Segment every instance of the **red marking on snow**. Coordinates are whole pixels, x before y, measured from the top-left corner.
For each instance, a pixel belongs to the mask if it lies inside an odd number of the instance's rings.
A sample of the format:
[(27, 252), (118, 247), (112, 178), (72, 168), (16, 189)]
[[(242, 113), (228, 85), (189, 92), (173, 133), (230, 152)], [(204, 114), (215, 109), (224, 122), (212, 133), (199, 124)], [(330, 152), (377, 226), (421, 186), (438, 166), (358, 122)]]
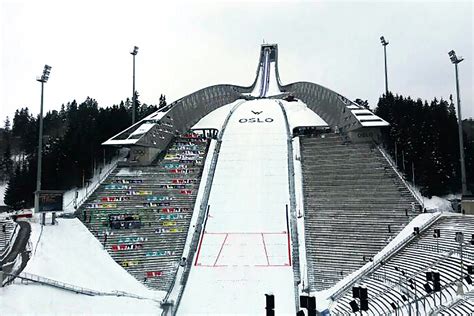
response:
[(206, 232), (206, 234), (213, 235), (225, 235), (223, 234), (230, 235), (249, 235), (256, 234), (261, 235), (259, 234), (270, 235), (275, 235), (287, 234), (286, 230), (281, 232)]
[(228, 237), (228, 234), (226, 234), (226, 235), (223, 242), (221, 246), (217, 257), (216, 258), (215, 263), (214, 261), (214, 265), (215, 267), (221, 254), (223, 248)]
[(204, 236), (206, 232), (204, 231), (201, 237), (201, 239), (199, 245), (197, 254), (195, 262), (195, 266), (197, 265), (201, 249), (202, 244), (204, 237)]
[(287, 245), (288, 251), (288, 261), (289, 259), (288, 265), (291, 266), (291, 253), (290, 240), (290, 236), (288, 231), (287, 234), (287, 241), (288, 245), (287, 243), (288, 247)]
[[(290, 236), (288, 231), (276, 232), (209, 232), (205, 231), (202, 235), (199, 244), (195, 261), (195, 266), (206, 267), (240, 267), (244, 266), (267, 267), (286, 267), (291, 266), (291, 253)], [(225, 244), (229, 237), (229, 235), (261, 235), (263, 247), (267, 264), (257, 264), (253, 265), (245, 264), (244, 265), (240, 264), (227, 265), (217, 264), (221, 256), (224, 246), (229, 246)], [(265, 240), (265, 235), (287, 235), (287, 244), (288, 262), (281, 264), (270, 264), (270, 259), (267, 248), (267, 243)], [(214, 235), (225, 235), (224, 239), (221, 245), (217, 256), (214, 261), (214, 264), (203, 264), (199, 262), (199, 260), (205, 234)]]
[(267, 265), (270, 265), (267, 251), (264, 237), (263, 233), (261, 234), (262, 240), (262, 241), (264, 249), (267, 262)]

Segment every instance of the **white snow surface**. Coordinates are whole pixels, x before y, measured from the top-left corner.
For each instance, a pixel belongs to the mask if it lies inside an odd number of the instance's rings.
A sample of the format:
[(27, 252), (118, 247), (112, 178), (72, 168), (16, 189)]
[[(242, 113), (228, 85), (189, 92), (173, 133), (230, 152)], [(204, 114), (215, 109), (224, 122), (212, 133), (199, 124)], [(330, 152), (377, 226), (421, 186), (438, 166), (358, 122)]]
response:
[(226, 118), (228, 114), (232, 109), (235, 106), (244, 100), (239, 99), (231, 103), (222, 106), (213, 111), (204, 117), (195, 124), (191, 129), (207, 129), (214, 128), (220, 131)]
[(134, 139), (134, 137), (132, 136), (141, 135), (147, 132), (157, 124), (153, 123), (143, 123), (133, 132), (132, 132), (128, 138)]
[(0, 183), (0, 205), (5, 205), (4, 200), (5, 193), (7, 188), (7, 183)]
[[(113, 260), (99, 242), (78, 219), (59, 219), (59, 225), (45, 226), (41, 234), (41, 226), (36, 222), (31, 223), (32, 227), (31, 240), (33, 246), (32, 257), (24, 271), (30, 273), (62, 282), (98, 291), (108, 292), (117, 291), (123, 291), (151, 299), (159, 300), (165, 296), (165, 292), (149, 290), (134, 278)], [(22, 284), (18, 282), (1, 289), (0, 311), (5, 315), (28, 314), (44, 314), (67, 315), (74, 314), (89, 315), (98, 314), (119, 315), (137, 313), (157, 315), (160, 311), (159, 303), (151, 300), (140, 300), (121, 297), (87, 296), (34, 284)]]
[(452, 199), (456, 198), (461, 199), (461, 195), (455, 196), (457, 195), (449, 195), (444, 197), (432, 196), (431, 198), (425, 197), (423, 197), (424, 205), (427, 210), (433, 211), (448, 212), (452, 212), (453, 210), (451, 203), (448, 199)]
[(322, 127), (327, 127), (328, 125), (320, 116), (310, 109), (308, 107), (306, 104), (300, 101), (294, 102), (289, 102), (281, 100), (287, 114), (291, 132), (296, 127), (307, 127), (311, 126)]
[[(237, 314), (256, 315), (265, 313), (265, 294), (275, 294), (275, 313), (279, 315), (292, 315), (296, 313), (294, 301), (293, 271), (290, 265), (288, 237), (285, 207), (289, 202), (286, 131), (283, 114), (278, 104), (272, 100), (256, 100), (243, 103), (237, 108), (228, 123), (223, 139), (209, 200), (210, 209), (200, 247), (196, 256), (178, 313), (182, 315), (197, 314)], [(260, 118), (261, 124), (257, 121), (251, 123), (249, 118)]]
[(276, 72), (276, 63), (274, 62), (270, 62), (270, 68), (269, 77), (270, 75), (268, 89), (266, 96), (272, 96), (281, 94), (281, 92), (279, 88), (279, 84)]

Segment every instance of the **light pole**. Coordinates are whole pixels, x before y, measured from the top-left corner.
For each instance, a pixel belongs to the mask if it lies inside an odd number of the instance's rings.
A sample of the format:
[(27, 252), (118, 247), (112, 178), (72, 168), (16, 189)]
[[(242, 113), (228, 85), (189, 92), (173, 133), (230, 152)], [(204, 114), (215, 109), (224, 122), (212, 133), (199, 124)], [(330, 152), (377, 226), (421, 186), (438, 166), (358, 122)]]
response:
[(382, 44), (384, 48), (384, 55), (385, 73), (385, 90), (387, 96), (388, 94), (388, 84), (387, 67), (387, 60), (386, 47), (389, 43), (389, 42), (385, 40), (384, 36), (381, 36), (380, 39)]
[(457, 98), (458, 122), (459, 143), (460, 149), (461, 174), (462, 186), (462, 195), (467, 195), (466, 176), (464, 157), (463, 135), (462, 122), (461, 106), (459, 86), (458, 71), (458, 64), (464, 60), (461, 56), (457, 57), (455, 51), (451, 50), (448, 54), (452, 63), (455, 65), (456, 88)]
[(138, 47), (136, 46), (134, 46), (133, 51), (132, 51), (129, 53), (133, 55), (133, 85), (132, 104), (132, 126), (135, 122), (135, 106), (136, 102), (135, 89), (135, 56), (137, 55), (138, 51)]
[(42, 158), (42, 149), (43, 127), (43, 102), (44, 88), (44, 84), (48, 81), (50, 73), (52, 67), (45, 64), (42, 76), (37, 78), (36, 80), (41, 83), (41, 101), (39, 119), (39, 130), (38, 147), (37, 168), (36, 191), (34, 203), (35, 203), (34, 208), (35, 206), (35, 213), (39, 211), (39, 191), (41, 190)]

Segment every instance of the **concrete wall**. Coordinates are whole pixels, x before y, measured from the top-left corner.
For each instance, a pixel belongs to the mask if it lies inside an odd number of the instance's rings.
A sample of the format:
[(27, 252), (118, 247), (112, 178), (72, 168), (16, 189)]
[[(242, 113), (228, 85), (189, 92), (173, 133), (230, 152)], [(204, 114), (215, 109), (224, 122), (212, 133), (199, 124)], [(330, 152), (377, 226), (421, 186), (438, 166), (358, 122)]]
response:
[(470, 215), (474, 215), (474, 197), (470, 197), (472, 198), (463, 198), (462, 202), (461, 203), (461, 208), (464, 214)]
[(149, 147), (137, 146), (131, 146), (130, 149), (130, 155), (128, 161), (128, 162), (132, 164), (143, 165), (149, 165), (158, 155), (162, 150), (158, 148)]
[(347, 134), (351, 141), (355, 143), (370, 143), (372, 142), (381, 143), (382, 139), (381, 131), (380, 128), (376, 127), (364, 127), (366, 128), (361, 128), (351, 131), (350, 130)]

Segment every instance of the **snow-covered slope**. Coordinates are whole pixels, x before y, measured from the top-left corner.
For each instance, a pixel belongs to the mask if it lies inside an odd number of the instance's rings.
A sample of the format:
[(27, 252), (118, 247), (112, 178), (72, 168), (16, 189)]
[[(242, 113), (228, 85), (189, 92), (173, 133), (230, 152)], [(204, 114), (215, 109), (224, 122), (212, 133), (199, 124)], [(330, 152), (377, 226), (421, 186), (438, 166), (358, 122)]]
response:
[[(148, 298), (159, 300), (166, 293), (149, 290), (129, 274), (110, 257), (98, 241), (78, 219), (59, 219), (59, 224), (54, 226), (48, 224), (41, 233), (41, 226), (37, 223), (32, 223), (32, 231), (31, 240), (33, 248), (32, 256), (24, 272), (30, 273), (78, 286), (103, 292), (124, 291)], [(104, 313), (109, 314), (123, 314), (138, 313), (155, 314), (160, 311), (159, 305), (156, 301), (102, 296), (90, 297), (43, 286), (32, 284), (27, 285), (16, 283), (1, 289), (0, 311), (5, 315), (30, 313), (34, 312), (40, 314), (62, 314), (79, 313), (83, 315)]]
[(289, 202), (287, 163), (287, 138), (283, 115), (278, 104), (272, 100), (257, 100), (243, 103), (234, 113), (230, 119), (225, 132), (209, 200), (210, 209), (204, 233), (179, 311), (180, 315), (197, 314), (241, 314), (254, 315), (264, 313), (266, 293), (274, 293), (276, 300), (275, 312), (280, 315), (295, 314), (293, 286), (293, 272), (290, 265), (288, 235), (285, 207)]

